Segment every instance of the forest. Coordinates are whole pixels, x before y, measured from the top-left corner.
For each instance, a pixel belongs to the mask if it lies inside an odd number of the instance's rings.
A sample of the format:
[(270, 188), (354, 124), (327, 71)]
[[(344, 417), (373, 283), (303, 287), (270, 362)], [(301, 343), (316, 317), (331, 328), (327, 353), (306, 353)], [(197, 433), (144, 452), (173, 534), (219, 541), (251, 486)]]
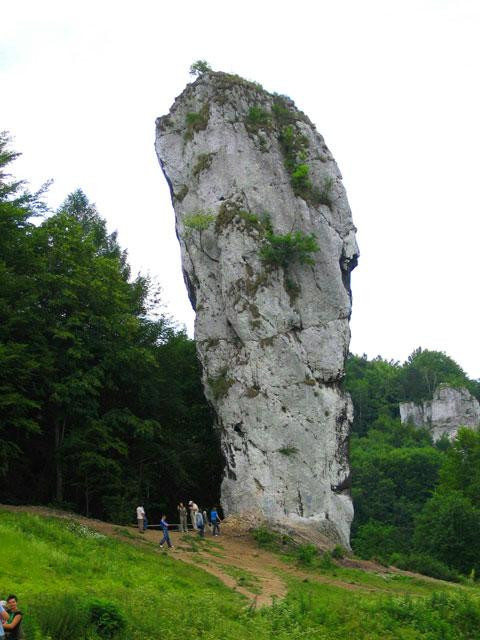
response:
[[(154, 520), (164, 511), (174, 516), (176, 502), (192, 497), (205, 508), (218, 501), (223, 464), (213, 416), (203, 394), (194, 343), (162, 307), (161, 292), (149, 278), (131, 273), (127, 254), (92, 203), (80, 189), (67, 195), (58, 210), (50, 212), (43, 201), (47, 187), (31, 194), (24, 181), (14, 179), (8, 171), (19, 153), (11, 150), (8, 133), (0, 134), (0, 469), (5, 504), (49, 504), (121, 524), (134, 520), (134, 508), (140, 500)], [(480, 534), (480, 433), (462, 429), (454, 443), (443, 439), (434, 444), (426, 431), (399, 423), (398, 402), (428, 400), (439, 383), (465, 387), (480, 399), (480, 381), (470, 380), (460, 366), (445, 353), (417, 348), (404, 363), (350, 354), (343, 387), (352, 395), (355, 413), (351, 442), (352, 492), (355, 510), (351, 545), (356, 555), (454, 580), (461, 574), (475, 577), (480, 570), (480, 551), (476, 543)]]

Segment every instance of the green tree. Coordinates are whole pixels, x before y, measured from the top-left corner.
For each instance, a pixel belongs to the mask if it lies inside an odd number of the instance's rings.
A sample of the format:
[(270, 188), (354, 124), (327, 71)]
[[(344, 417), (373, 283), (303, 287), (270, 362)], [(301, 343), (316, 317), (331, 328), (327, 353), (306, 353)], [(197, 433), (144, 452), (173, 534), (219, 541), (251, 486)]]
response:
[(42, 196), (46, 186), (33, 195), (27, 190), (24, 181), (14, 180), (8, 172), (9, 165), (20, 155), (9, 149), (10, 138), (5, 131), (0, 136), (0, 431), (0, 473), (7, 473), (12, 459), (21, 455), (17, 440), (28, 438), (40, 429), (38, 411), (40, 406), (39, 395), (43, 374), (43, 363), (32, 348), (32, 341), (36, 336), (36, 331), (39, 297), (36, 285), (37, 275), (40, 265), (31, 240), (35, 229), (30, 219), (45, 212)]
[(401, 400), (418, 402), (431, 399), (435, 390), (439, 384), (444, 383), (457, 387), (465, 386), (472, 392), (476, 392), (476, 385), (470, 381), (461, 367), (451, 358), (443, 352), (426, 350), (418, 347), (409, 357), (402, 367), (401, 379), (402, 393)]
[(480, 510), (474, 507), (469, 499), (458, 490), (439, 491), (426, 503), (417, 520), (415, 529), (414, 542), (416, 550), (426, 553), (465, 574), (474, 569), (477, 574), (480, 569), (480, 552), (478, 544), (480, 533)]
[(460, 429), (451, 447), (447, 451), (440, 472), (440, 481), (439, 486), (442, 491), (453, 490), (459, 491), (472, 502), (475, 507), (480, 509), (480, 432), (466, 428)]
[(400, 380), (400, 367), (398, 363), (385, 360), (379, 356), (369, 362), (366, 355), (360, 356), (349, 354), (346, 364), (345, 388), (350, 393), (354, 406), (354, 413), (353, 432), (362, 435), (366, 434), (368, 430), (379, 417), (399, 417), (399, 398), (401, 394)]

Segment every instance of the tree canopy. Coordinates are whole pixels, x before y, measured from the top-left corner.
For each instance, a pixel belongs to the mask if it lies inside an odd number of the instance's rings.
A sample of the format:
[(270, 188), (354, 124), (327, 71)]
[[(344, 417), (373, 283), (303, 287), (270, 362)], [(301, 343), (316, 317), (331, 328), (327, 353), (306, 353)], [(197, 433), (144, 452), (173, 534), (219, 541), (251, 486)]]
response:
[[(221, 462), (218, 439), (213, 429), (213, 420), (201, 390), (199, 369), (193, 342), (162, 313), (152, 314), (152, 300), (158, 293), (146, 277), (131, 277), (126, 252), (120, 247), (115, 233), (108, 233), (106, 223), (81, 189), (69, 195), (57, 211), (47, 215), (39, 194), (29, 194), (23, 182), (11, 180), (5, 169), (18, 155), (8, 150), (8, 137), (4, 134), (0, 141), (0, 406), (1, 415), (0, 464), (5, 492), (11, 501), (56, 502), (99, 517), (127, 520), (133, 516), (133, 505), (141, 499), (153, 512), (174, 508), (176, 502), (194, 491), (197, 502), (213, 503), (217, 500)], [(34, 225), (33, 217), (43, 216)]]

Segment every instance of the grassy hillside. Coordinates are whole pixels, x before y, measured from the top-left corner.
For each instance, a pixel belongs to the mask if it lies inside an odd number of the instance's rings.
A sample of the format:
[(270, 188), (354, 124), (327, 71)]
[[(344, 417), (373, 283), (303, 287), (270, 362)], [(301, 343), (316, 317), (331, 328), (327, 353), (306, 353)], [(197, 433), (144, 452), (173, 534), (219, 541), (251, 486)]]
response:
[[(380, 640), (437, 639), (451, 640), (477, 638), (480, 625), (480, 592), (476, 587), (465, 585), (460, 586), (391, 574), (382, 575), (321, 564), (303, 570), (303, 578), (284, 573), (289, 589), (287, 597), (271, 606), (255, 610), (247, 600), (201, 569), (186, 564), (167, 553), (159, 553), (154, 545), (135, 544), (135, 536), (128, 542), (106, 537), (73, 521), (0, 511), (0, 533), (3, 561), (0, 583), (0, 594), (17, 593), (24, 616), (27, 638), (77, 639), (105, 637), (176, 640), (180, 637), (233, 640), (240, 639), (293, 639), (338, 640), (347, 638)], [(97, 619), (95, 626), (88, 623), (92, 617)], [(121, 630), (122, 617), (126, 626)]]

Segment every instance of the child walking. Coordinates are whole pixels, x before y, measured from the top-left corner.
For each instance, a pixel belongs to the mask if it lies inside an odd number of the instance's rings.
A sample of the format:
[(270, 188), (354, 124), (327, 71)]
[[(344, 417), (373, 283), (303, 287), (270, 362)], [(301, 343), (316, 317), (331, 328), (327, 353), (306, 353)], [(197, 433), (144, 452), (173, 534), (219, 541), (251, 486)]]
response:
[(160, 548), (163, 548), (164, 543), (166, 542), (169, 548), (174, 548), (172, 544), (169, 536), (168, 525), (166, 518), (166, 515), (164, 514), (161, 519), (160, 524), (161, 529), (163, 533), (163, 537), (161, 541), (160, 542)]

